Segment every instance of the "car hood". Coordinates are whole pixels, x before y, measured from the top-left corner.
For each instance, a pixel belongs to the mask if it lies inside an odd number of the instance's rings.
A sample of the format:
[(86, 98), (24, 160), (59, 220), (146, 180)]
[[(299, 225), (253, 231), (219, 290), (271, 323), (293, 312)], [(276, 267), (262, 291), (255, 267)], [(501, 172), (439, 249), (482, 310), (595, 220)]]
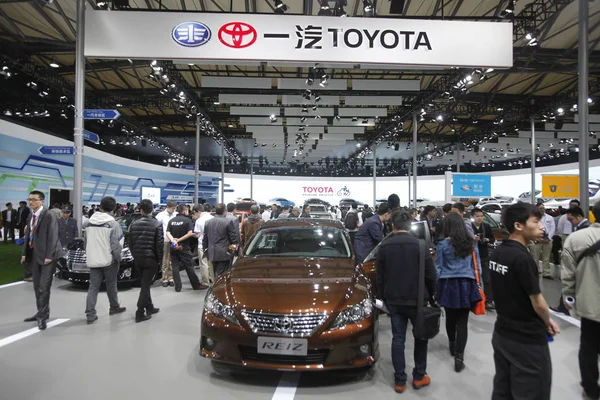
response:
[(215, 284), (212, 291), (218, 299), (224, 300), (238, 310), (258, 311), (272, 313), (298, 314), (303, 313), (331, 313), (344, 307), (348, 302), (360, 302), (368, 292), (368, 279), (356, 272), (354, 259), (290, 258), (265, 258), (243, 257), (237, 261), (233, 269)]

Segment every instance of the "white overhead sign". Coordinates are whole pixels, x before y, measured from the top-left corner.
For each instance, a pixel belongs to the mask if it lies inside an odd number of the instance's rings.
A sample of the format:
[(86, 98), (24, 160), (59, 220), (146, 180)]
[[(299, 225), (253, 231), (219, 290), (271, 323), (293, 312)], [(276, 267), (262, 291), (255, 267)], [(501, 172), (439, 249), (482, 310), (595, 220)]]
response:
[(86, 14), (85, 56), (97, 58), (133, 58), (145, 59), (257, 61), (330, 62), (354, 64), (366, 63), (429, 66), (478, 67), (507, 68), (513, 65), (513, 25), (509, 22), (482, 22), (371, 18), (342, 18), (307, 16), (210, 13), (114, 12), (88, 10)]

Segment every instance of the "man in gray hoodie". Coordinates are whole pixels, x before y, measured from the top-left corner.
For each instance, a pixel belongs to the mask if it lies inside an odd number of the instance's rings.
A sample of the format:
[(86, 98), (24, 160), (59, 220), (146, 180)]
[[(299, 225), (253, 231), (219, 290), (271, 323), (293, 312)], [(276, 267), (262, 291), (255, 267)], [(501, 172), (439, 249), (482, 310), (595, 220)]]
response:
[(90, 270), (90, 281), (86, 305), (87, 324), (91, 324), (98, 319), (95, 307), (100, 287), (103, 281), (106, 280), (106, 292), (110, 303), (109, 315), (119, 314), (125, 311), (126, 307), (121, 307), (118, 300), (117, 281), (124, 241), (123, 233), (121, 228), (112, 215), (116, 207), (116, 200), (112, 197), (106, 197), (101, 200), (100, 207), (88, 220), (84, 222), (87, 264)]

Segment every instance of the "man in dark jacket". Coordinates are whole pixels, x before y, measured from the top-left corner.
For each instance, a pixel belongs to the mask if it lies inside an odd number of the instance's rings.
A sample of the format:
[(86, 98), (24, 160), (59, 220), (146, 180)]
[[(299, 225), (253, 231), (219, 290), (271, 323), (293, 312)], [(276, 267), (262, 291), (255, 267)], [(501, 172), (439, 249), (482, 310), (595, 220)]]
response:
[(163, 256), (163, 250), (164, 244), (162, 224), (155, 219), (152, 215), (153, 211), (153, 204), (151, 200), (145, 199), (140, 202), (139, 207), (142, 217), (131, 224), (128, 238), (129, 246), (131, 253), (134, 258), (134, 264), (140, 277), (141, 284), (141, 288), (137, 304), (137, 309), (135, 317), (135, 322), (141, 322), (150, 319), (151, 315), (159, 312), (159, 308), (154, 307), (151, 297), (150, 288), (159, 269)]
[(249, 240), (259, 228), (263, 225), (264, 221), (261, 216), (258, 212), (259, 210), (258, 206), (254, 205), (250, 209), (251, 214), (248, 216), (242, 225), (241, 232), (241, 242), (243, 247), (246, 248), (249, 243)]
[[(398, 195), (396, 194), (392, 194), (388, 196), (388, 201), (387, 201), (390, 212), (392, 213), (397, 210), (400, 209), (400, 200)], [(393, 231), (393, 225), (390, 219), (384, 225), (384, 229), (383, 233), (384, 237), (386, 236)]]
[(213, 264), (215, 279), (230, 269), (232, 258), (230, 251), (235, 251), (238, 243), (234, 222), (226, 218), (226, 209), (225, 205), (221, 203), (216, 206), (215, 211), (215, 218), (207, 221), (205, 225), (203, 241), (203, 245), (204, 253)]
[(14, 231), (17, 226), (18, 215), (17, 211), (13, 209), (12, 204), (10, 202), (6, 204), (7, 209), (2, 211), (2, 222), (4, 229), (4, 240), (6, 243), (9, 239), (15, 242), (15, 236)]
[(19, 238), (23, 238), (25, 229), (26, 223), (31, 211), (30, 210), (28, 206), (27, 208), (27, 202), (23, 201), (20, 201), (19, 203), (17, 222), (17, 227), (19, 230)]
[(382, 203), (379, 207), (376, 215), (373, 216), (363, 223), (356, 234), (354, 241), (354, 245), (358, 261), (362, 262), (366, 257), (379, 243), (383, 238), (383, 224), (389, 220), (391, 216), (388, 205), (387, 203)]
[[(409, 212), (405, 210), (397, 210), (392, 214), (393, 230), (394, 234), (386, 239), (378, 249), (376, 269), (378, 297), (383, 300), (390, 312), (393, 336), (392, 343), (392, 359), (395, 371), (395, 390), (401, 394), (405, 389), (407, 378), (405, 371), (405, 358), (404, 351), (408, 321), (409, 319), (414, 327), (416, 323), (420, 259), (420, 248), (418, 239), (410, 233), (412, 219)], [(431, 380), (426, 374), (428, 341), (415, 339), (414, 353), (413, 388), (419, 389), (430, 384)], [(429, 254), (425, 254), (425, 301), (432, 299), (435, 290), (436, 272), (432, 259)]]
[(78, 230), (77, 221), (71, 217), (71, 210), (66, 208), (62, 210), (62, 215), (60, 219), (58, 219), (59, 235), (60, 242), (62, 247), (65, 248), (77, 238), (78, 234)]
[(478, 208), (474, 208), (471, 213), (474, 218), (472, 226), (478, 246), (481, 263), (483, 287), (486, 299), (486, 309), (491, 310), (495, 309), (494, 308), (492, 287), (491, 284), (491, 273), (489, 267), (489, 254), (488, 247), (495, 243), (495, 238), (490, 225), (484, 222), (484, 214), (482, 210)]
[(49, 317), (50, 310), (49, 306), (50, 294), (53, 276), (56, 268), (56, 262), (62, 255), (58, 232), (58, 225), (55, 217), (47, 210), (43, 206), (45, 195), (39, 191), (32, 191), (29, 195), (28, 199), (31, 209), (31, 213), (26, 223), (25, 235), (27, 239), (23, 246), (21, 261), (24, 265), (26, 278), (32, 276), (37, 308), (37, 313), (33, 316), (25, 319), (25, 323), (37, 321), (39, 330), (47, 329), (46, 321)]

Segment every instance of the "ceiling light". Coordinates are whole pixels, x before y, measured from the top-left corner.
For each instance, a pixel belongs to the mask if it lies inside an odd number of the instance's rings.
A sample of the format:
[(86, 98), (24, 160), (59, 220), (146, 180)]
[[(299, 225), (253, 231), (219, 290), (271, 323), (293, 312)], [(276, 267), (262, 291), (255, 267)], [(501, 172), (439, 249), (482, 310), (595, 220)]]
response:
[(335, 16), (343, 17), (347, 17), (348, 15), (345, 11), (343, 7), (348, 5), (347, 4), (347, 0), (337, 0), (335, 6), (333, 14)]
[(587, 101), (589, 104), (593, 104), (593, 102), (592, 98), (588, 98)]
[(444, 121), (444, 117), (442, 115), (438, 115), (436, 118), (437, 121), (442, 122)]
[(184, 145), (187, 145), (188, 144), (188, 140), (186, 138), (184, 141)]
[(213, 102), (214, 105), (220, 105), (220, 102), (218, 101)]
[(271, 122), (272, 123), (277, 122), (277, 118), (273, 113), (269, 118)]
[(562, 108), (558, 108), (557, 111), (558, 114), (562, 114), (564, 113), (564, 109), (561, 107)]
[(60, 66), (59, 64), (54, 61), (50, 62), (49, 66), (53, 68), (59, 68)]
[(356, 146), (356, 147), (360, 148), (361, 147), (361, 143), (357, 143)]
[(328, 0), (319, 0), (320, 8), (319, 13), (318, 11), (318, 16), (332, 16), (333, 13), (332, 12), (328, 3)]
[(4, 116), (12, 116), (12, 112), (9, 110), (5, 110), (4, 112)]
[(364, 17), (373, 17), (374, 15), (374, 8), (372, 3), (371, 0), (363, 0), (364, 10)]
[(304, 123), (306, 121), (306, 117), (301, 117), (300, 120), (301, 123)]
[(335, 118), (338, 122), (339, 121), (341, 120), (341, 117), (338, 115), (336, 115)]
[(275, 6), (274, 13), (277, 14), (283, 14), (288, 10), (288, 6), (281, 1), (283, 0), (274, 0)]

